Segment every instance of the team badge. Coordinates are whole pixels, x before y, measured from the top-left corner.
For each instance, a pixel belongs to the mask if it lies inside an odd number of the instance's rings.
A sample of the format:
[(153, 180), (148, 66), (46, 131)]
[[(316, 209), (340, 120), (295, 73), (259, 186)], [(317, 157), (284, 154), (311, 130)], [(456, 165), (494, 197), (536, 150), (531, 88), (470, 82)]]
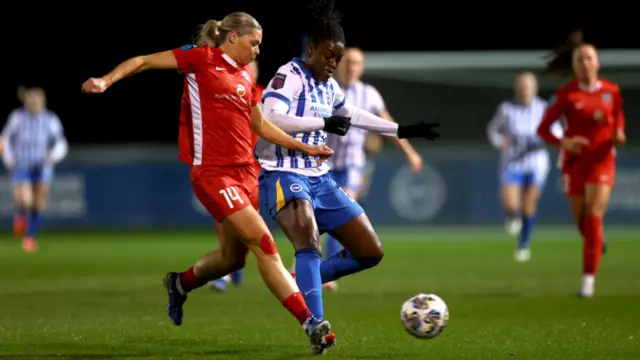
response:
[(272, 81), (271, 87), (275, 90), (277, 90), (283, 88), (285, 83), (286, 75), (281, 73), (276, 73)]
[(612, 100), (612, 95), (609, 93), (603, 93), (601, 97), (603, 102), (607, 104), (610, 104)]
[(236, 89), (237, 93), (240, 97), (244, 97), (245, 93), (246, 95), (246, 90), (244, 86), (242, 84), (238, 84)]
[(296, 193), (301, 192), (303, 189), (302, 185), (295, 183), (290, 186), (290, 191)]

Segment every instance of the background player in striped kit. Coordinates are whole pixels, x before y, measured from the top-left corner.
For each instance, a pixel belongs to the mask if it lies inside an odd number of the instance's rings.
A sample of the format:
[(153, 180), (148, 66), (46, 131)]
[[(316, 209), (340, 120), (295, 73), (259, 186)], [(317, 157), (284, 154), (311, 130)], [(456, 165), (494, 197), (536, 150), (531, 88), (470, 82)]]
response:
[[(319, 320), (323, 317), (322, 284), (373, 267), (381, 261), (383, 253), (379, 239), (361, 206), (337, 185), (327, 163), (317, 164), (312, 157), (259, 140), (256, 150), (263, 169), (260, 179), (260, 198), (296, 249), (296, 280), (310, 309)], [(332, 76), (345, 51), (345, 38), (332, 2), (317, 1), (314, 5), (316, 16), (310, 21), (309, 44), (306, 53), (306, 60), (295, 59), (280, 67), (265, 90), (263, 97), (263, 110), (268, 119), (303, 143), (322, 144), (326, 142), (327, 132), (307, 130), (317, 128), (328, 116), (343, 115), (350, 117), (352, 126), (378, 132), (386, 136), (437, 138), (432, 124), (399, 125), (380, 118), (368, 112), (349, 105), (338, 84)], [(322, 262), (320, 249), (319, 236), (328, 231), (341, 242), (346, 249)]]
[(29, 88), (21, 87), (18, 91), (18, 97), (24, 106), (13, 111), (10, 115), (2, 133), (3, 150), (2, 154), (3, 162), (6, 168), (12, 175), (14, 187), (14, 195), (18, 210), (14, 220), (14, 233), (18, 236), (24, 236), (22, 243), (23, 249), (28, 252), (33, 252), (37, 250), (36, 237), (41, 224), (41, 214), (45, 207), (50, 183), (52, 182), (54, 165), (67, 155), (68, 145), (63, 133), (63, 129), (60, 121), (56, 114), (46, 108), (46, 97), (44, 91), (38, 87)]
[[(548, 151), (543, 141), (538, 136), (536, 132), (545, 110), (547, 106), (547, 102), (537, 97), (538, 87), (537, 80), (534, 74), (529, 72), (524, 72), (517, 75), (514, 82), (514, 99), (501, 103), (487, 128), (488, 138), (493, 145), (501, 151), (499, 172), (502, 204), (507, 217), (506, 224), (507, 231), (513, 235), (519, 234), (519, 239), (515, 257), (516, 261), (527, 261), (530, 257), (530, 250), (529, 246), (535, 223), (535, 215), (539, 198), (544, 187), (550, 168), (550, 159)], [(557, 122), (553, 130), (561, 136), (563, 130)]]
[[(344, 136), (329, 134), (327, 138), (327, 143), (334, 151), (334, 155), (329, 161), (335, 180), (352, 198), (358, 200), (364, 180), (364, 173), (366, 162), (365, 143), (368, 136), (380, 136), (363, 129), (354, 127)], [(384, 100), (376, 88), (361, 81), (364, 70), (364, 54), (359, 48), (347, 48), (344, 56), (337, 69), (336, 78), (350, 104), (387, 120), (394, 122), (386, 107)], [(393, 137), (391, 139), (399, 146), (404, 153), (413, 171), (418, 172), (422, 170), (422, 158), (406, 139), (400, 139)], [(325, 243), (324, 254), (326, 260), (343, 249), (341, 244), (329, 234)], [(333, 289), (337, 287), (335, 281), (324, 284), (325, 288)]]

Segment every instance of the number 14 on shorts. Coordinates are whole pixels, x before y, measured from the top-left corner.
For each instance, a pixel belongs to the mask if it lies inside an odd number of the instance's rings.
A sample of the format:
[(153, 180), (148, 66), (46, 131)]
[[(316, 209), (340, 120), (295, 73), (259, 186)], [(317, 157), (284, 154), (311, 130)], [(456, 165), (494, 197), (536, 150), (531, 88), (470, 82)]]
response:
[(240, 203), (241, 205), (244, 204), (244, 201), (234, 186), (231, 186), (220, 190), (219, 193), (223, 195), (230, 209), (234, 209), (234, 201)]

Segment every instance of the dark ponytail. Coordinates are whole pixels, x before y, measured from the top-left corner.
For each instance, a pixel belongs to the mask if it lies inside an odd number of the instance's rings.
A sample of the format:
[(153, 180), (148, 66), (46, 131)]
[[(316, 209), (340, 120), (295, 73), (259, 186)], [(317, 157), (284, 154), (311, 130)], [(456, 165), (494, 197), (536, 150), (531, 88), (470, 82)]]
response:
[(572, 58), (574, 49), (575, 49), (584, 43), (582, 30), (576, 30), (570, 34), (563, 45), (553, 50), (548, 59), (546, 66), (545, 73), (550, 74), (568, 75), (572, 74)]

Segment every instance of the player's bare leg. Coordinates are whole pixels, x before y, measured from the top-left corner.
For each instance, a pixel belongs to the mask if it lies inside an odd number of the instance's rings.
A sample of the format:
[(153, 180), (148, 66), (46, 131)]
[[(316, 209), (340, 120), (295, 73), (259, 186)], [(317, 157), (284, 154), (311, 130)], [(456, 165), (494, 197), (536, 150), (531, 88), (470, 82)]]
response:
[(515, 184), (504, 184), (501, 189), (500, 195), (502, 207), (506, 217), (505, 224), (505, 229), (509, 235), (516, 236), (520, 232), (522, 224), (520, 217), (518, 215), (521, 203), (521, 189), (519, 185)]
[[(291, 242), (296, 252), (296, 257), (301, 261), (294, 261), (296, 281), (304, 294), (305, 301), (316, 318), (320, 319), (324, 317), (322, 294), (322, 280), (320, 270), (320, 266), (322, 259), (318, 227), (315, 218), (314, 210), (310, 202), (304, 199), (294, 199), (288, 203), (276, 214), (275, 219), (283, 230), (286, 236)], [(312, 350), (318, 354), (324, 353), (327, 349), (335, 345), (335, 334), (329, 332), (322, 341), (320, 346), (312, 345)]]
[(582, 220), (582, 229), (584, 237), (583, 252), (583, 277), (580, 295), (584, 297), (592, 297), (594, 294), (594, 286), (596, 274), (599, 267), (604, 242), (603, 225), (603, 219), (612, 190), (610, 186), (603, 184), (589, 183), (585, 186), (584, 209)]
[[(241, 269), (233, 272), (222, 277), (214, 279), (210, 283), (211, 287), (215, 290), (222, 292), (226, 290), (226, 287), (232, 278), (232, 274), (234, 274), (243, 270)], [(215, 231), (220, 243), (227, 243), (231, 240), (225, 239), (225, 235), (228, 239), (230, 236), (233, 242), (233, 238), (238, 238), (239, 235), (233, 231), (232, 227), (227, 227), (227, 233), (233, 232), (233, 234), (224, 234), (222, 230), (223, 230), (223, 226), (221, 224), (217, 224)], [(248, 248), (239, 239), (235, 242), (237, 251), (235, 252), (233, 256), (236, 256), (244, 252), (246, 257), (249, 252)]]
[(515, 260), (521, 262), (527, 261), (531, 258), (530, 243), (535, 223), (535, 213), (536, 215), (538, 201), (541, 193), (539, 187), (535, 185), (530, 185), (522, 188), (522, 218), (518, 241), (518, 247), (515, 253)]
[[(181, 273), (177, 273), (173, 272), (166, 275), (164, 282), (169, 298), (169, 303), (167, 309), (169, 316), (174, 324), (178, 326), (182, 324), (183, 316), (183, 306), (187, 298), (187, 293), (204, 285), (209, 281), (229, 273), (235, 269), (244, 267), (248, 248), (232, 234), (226, 236), (220, 237), (220, 245), (219, 249), (210, 252), (202, 256), (195, 264), (185, 271)], [(221, 224), (225, 224), (224, 220)], [(233, 229), (229, 226), (229, 230)]]

